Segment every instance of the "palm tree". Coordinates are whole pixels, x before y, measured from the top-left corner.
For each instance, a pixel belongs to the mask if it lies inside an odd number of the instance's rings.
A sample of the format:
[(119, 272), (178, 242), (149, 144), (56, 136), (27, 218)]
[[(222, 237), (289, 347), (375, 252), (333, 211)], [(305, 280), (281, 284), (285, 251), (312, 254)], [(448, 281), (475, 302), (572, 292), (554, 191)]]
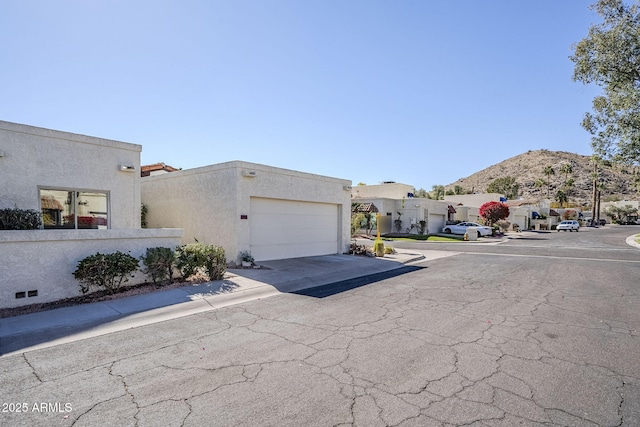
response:
[(573, 173), (573, 168), (571, 164), (572, 163), (563, 163), (560, 168), (560, 172), (565, 175), (565, 177), (564, 181), (566, 182), (568, 179), (568, 175), (572, 173)]
[(541, 189), (546, 186), (547, 186), (547, 182), (544, 179), (540, 178), (535, 182), (534, 186), (539, 189)]
[(573, 173), (573, 169), (572, 164), (567, 162), (568, 163), (563, 163), (560, 168), (560, 172), (565, 175), (564, 176), (563, 190), (568, 199), (570, 189), (572, 188), (574, 184), (574, 180), (569, 178), (569, 174)]
[(551, 175), (555, 175), (555, 171), (553, 167), (551, 165), (547, 165), (544, 169), (543, 173), (547, 176), (547, 195), (548, 199), (550, 195), (550, 177)]
[(555, 200), (560, 204), (560, 207), (563, 207), (564, 203), (566, 203), (568, 200), (567, 196), (565, 192), (561, 190), (558, 190), (555, 196)]
[(597, 199), (598, 189), (599, 173), (598, 169), (600, 164), (602, 163), (602, 158), (595, 154), (590, 157), (591, 158), (590, 162), (594, 169), (591, 175), (592, 180), (593, 184), (592, 205), (592, 225), (594, 224), (596, 219), (596, 215), (600, 213), (597, 210)]

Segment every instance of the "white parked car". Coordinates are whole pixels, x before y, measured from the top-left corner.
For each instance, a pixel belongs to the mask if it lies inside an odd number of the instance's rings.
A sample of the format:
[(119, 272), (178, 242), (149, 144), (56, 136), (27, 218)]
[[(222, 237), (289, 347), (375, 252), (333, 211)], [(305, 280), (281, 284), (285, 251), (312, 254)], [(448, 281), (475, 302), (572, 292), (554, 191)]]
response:
[(574, 231), (578, 232), (580, 227), (578, 221), (574, 220), (565, 220), (567, 221), (563, 221), (559, 224), (558, 224), (556, 228), (558, 232), (562, 230), (565, 231), (570, 231), (570, 232)]
[(482, 225), (477, 223), (469, 222), (462, 222), (458, 224), (447, 225), (443, 228), (443, 232), (447, 234), (458, 234), (462, 235), (466, 233), (469, 227), (477, 227), (478, 237), (483, 236), (488, 236), (492, 235), (492, 228), (487, 226)]

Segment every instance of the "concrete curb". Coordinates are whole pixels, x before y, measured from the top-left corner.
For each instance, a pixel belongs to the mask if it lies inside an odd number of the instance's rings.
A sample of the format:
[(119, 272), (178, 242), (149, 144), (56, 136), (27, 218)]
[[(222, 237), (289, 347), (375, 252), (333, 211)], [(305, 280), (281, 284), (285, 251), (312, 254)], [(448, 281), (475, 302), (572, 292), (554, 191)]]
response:
[(640, 243), (636, 242), (636, 238), (640, 238), (640, 234), (635, 234), (637, 235), (632, 235), (626, 238), (626, 244), (633, 247), (640, 249)]

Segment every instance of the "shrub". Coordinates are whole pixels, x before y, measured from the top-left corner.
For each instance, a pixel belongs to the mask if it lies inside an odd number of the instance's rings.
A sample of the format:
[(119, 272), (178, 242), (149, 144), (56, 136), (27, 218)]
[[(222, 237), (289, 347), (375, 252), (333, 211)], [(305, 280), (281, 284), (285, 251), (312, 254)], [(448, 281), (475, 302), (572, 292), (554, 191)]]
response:
[(221, 280), (226, 270), (226, 260), (224, 248), (212, 245), (205, 245), (198, 242), (178, 247), (176, 251), (176, 265), (185, 279), (193, 275), (199, 270), (203, 270), (208, 276), (210, 280)]
[(151, 278), (154, 284), (168, 279), (169, 283), (171, 283), (173, 272), (173, 268), (175, 257), (174, 251), (166, 247), (156, 247), (152, 248), (147, 248), (145, 255), (142, 256), (141, 259), (145, 267), (142, 272)]
[(378, 256), (383, 256), (385, 252), (385, 248), (384, 243), (382, 240), (375, 240), (374, 242), (373, 249), (374, 253)]
[(366, 218), (364, 213), (352, 213), (351, 218), (351, 236), (355, 236), (362, 227), (362, 225)]
[(508, 220), (502, 219), (497, 221), (496, 222), (494, 225), (495, 227), (496, 225), (499, 229), (499, 231), (504, 232), (510, 228), (511, 224)]
[(419, 223), (419, 233), (420, 235), (424, 235), (426, 229), (427, 221), (423, 220), (420, 220)]
[(358, 244), (355, 240), (351, 242), (349, 254), (357, 255), (372, 256), (373, 256), (372, 252), (371, 251), (367, 246)]
[(140, 210), (141, 218), (141, 228), (147, 228), (147, 220), (146, 220), (148, 212), (148, 206), (145, 204), (141, 204), (141, 212)]
[(251, 254), (250, 251), (244, 251), (240, 252), (241, 261), (253, 263), (254, 262), (254, 258)]
[(91, 287), (103, 288), (110, 293), (113, 293), (121, 287), (122, 283), (127, 282), (139, 266), (138, 260), (130, 255), (119, 251), (109, 254), (105, 254), (97, 253), (81, 260), (73, 275), (80, 283), (80, 287), (83, 294), (88, 292)]
[(13, 208), (8, 209), (0, 209), (0, 230), (24, 230), (39, 229), (41, 225), (41, 216), (40, 212), (33, 210)]
[(384, 249), (384, 253), (387, 254), (393, 254), (395, 253), (395, 249), (393, 247), (389, 246), (385, 246)]
[(491, 225), (496, 222), (502, 219), (506, 219), (509, 215), (509, 207), (505, 204), (498, 202), (493, 201), (485, 203), (479, 209), (480, 216), (484, 219), (487, 225)]

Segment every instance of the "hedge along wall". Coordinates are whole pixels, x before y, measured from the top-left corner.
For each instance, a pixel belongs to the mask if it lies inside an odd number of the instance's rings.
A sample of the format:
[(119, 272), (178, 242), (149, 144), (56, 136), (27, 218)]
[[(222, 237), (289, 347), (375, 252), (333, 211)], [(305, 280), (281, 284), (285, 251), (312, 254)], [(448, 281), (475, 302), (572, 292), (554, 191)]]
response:
[[(173, 249), (180, 244), (183, 229), (141, 229), (119, 230), (109, 229), (105, 230), (38, 230), (0, 231), (0, 308), (6, 308), (54, 301), (65, 298), (81, 295), (79, 284), (72, 275), (80, 260), (97, 252), (108, 253), (119, 251), (128, 253), (137, 258), (143, 255), (148, 247), (168, 247)], [(142, 283), (147, 281), (147, 277), (139, 271), (129, 284)], [(26, 298), (16, 298), (16, 293), (25, 292)], [(30, 291), (37, 291), (37, 296), (28, 297)]]

